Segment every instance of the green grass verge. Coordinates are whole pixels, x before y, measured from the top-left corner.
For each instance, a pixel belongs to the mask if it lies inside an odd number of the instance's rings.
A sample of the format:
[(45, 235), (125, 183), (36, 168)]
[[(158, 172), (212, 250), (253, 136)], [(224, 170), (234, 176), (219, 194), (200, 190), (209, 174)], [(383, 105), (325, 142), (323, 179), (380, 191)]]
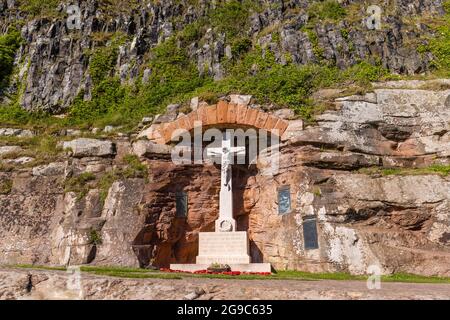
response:
[[(346, 273), (339, 272), (333, 273), (312, 273), (300, 271), (294, 271), (290, 270), (278, 272), (268, 276), (254, 275), (245, 275), (235, 276), (216, 274), (200, 274), (178, 273), (165, 273), (157, 270), (153, 270), (134, 268), (103, 266), (81, 266), (80, 271), (102, 276), (108, 276), (125, 278), (146, 279), (152, 278), (163, 279), (201, 278), (214, 279), (252, 280), (290, 280), (309, 281), (326, 280), (349, 281), (367, 281), (367, 275), (353, 275)], [(382, 276), (381, 281), (386, 282), (415, 283), (450, 283), (450, 277), (425, 276), (403, 273), (397, 273), (395, 274)], [(57, 267), (39, 266), (22, 264), (22, 265), (9, 266), (15, 268), (44, 270), (55, 271), (65, 271), (66, 267)]]
[(367, 168), (359, 169), (358, 172), (365, 174), (376, 174), (384, 176), (401, 175), (418, 175), (437, 174), (443, 176), (448, 176), (450, 173), (450, 165), (444, 165), (436, 164), (428, 167), (422, 168), (389, 168), (389, 169), (373, 167), (374, 168)]

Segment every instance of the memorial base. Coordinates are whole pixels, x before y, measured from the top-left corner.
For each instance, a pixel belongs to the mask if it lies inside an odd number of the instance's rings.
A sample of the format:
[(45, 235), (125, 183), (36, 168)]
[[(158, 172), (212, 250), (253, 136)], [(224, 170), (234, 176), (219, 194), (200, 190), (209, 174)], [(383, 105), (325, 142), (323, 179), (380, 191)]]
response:
[(186, 271), (191, 272), (208, 269), (212, 264), (225, 264), (230, 266), (232, 271), (249, 272), (271, 272), (271, 266), (267, 263), (250, 263), (249, 246), (247, 232), (243, 231), (241, 232), (203, 232), (199, 234), (199, 254), (196, 259), (196, 264), (171, 264), (170, 268), (173, 270)]
[[(270, 263), (247, 263), (245, 264), (229, 264), (232, 271), (236, 271), (252, 273), (252, 272), (261, 273), (271, 273), (271, 267)], [(193, 272), (203, 270), (207, 270), (210, 264), (171, 264), (170, 267), (171, 270), (181, 271), (188, 272)]]

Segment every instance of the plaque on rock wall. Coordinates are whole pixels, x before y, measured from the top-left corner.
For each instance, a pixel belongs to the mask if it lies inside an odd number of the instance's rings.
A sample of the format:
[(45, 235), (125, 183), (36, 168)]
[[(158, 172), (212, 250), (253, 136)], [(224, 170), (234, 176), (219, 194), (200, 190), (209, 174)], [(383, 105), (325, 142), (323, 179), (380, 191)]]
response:
[(291, 212), (291, 202), (290, 187), (287, 186), (279, 188), (278, 193), (278, 211), (280, 215), (282, 215), (287, 214)]
[(184, 192), (177, 192), (176, 195), (176, 217), (180, 218), (184, 218), (187, 216), (188, 206), (188, 198), (186, 193)]
[(306, 218), (303, 222), (303, 230), (304, 242), (304, 246), (306, 250), (317, 249), (319, 248), (318, 239), (316, 218)]

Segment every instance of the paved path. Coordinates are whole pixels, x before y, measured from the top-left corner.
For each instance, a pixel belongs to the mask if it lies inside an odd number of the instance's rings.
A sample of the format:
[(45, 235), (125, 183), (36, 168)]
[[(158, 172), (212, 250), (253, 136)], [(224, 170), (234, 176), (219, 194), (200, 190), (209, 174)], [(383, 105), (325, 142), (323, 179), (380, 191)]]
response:
[[(331, 280), (309, 281), (285, 280), (233, 280), (200, 278), (168, 279), (129, 279), (99, 276), (81, 273), (82, 298), (86, 299), (197, 299), (202, 300), (215, 299), (350, 299), (450, 299), (450, 284), (381, 283), (381, 290), (368, 290), (365, 281), (337, 281)], [(79, 292), (72, 289), (74, 281), (68, 281), (69, 277), (65, 272), (32, 270), (0, 269), (0, 299), (74, 299), (79, 297)], [(67, 283), (72, 283), (72, 287), (68, 288)]]

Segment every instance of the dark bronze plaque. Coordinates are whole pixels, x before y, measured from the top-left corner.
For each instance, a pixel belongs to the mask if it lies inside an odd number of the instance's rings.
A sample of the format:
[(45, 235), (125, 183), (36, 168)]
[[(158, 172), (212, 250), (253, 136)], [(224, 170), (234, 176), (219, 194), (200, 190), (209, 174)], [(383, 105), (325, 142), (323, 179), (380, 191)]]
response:
[(317, 223), (315, 218), (305, 219), (303, 222), (303, 224), (304, 246), (306, 250), (313, 249), (319, 249), (318, 240), (317, 227)]

